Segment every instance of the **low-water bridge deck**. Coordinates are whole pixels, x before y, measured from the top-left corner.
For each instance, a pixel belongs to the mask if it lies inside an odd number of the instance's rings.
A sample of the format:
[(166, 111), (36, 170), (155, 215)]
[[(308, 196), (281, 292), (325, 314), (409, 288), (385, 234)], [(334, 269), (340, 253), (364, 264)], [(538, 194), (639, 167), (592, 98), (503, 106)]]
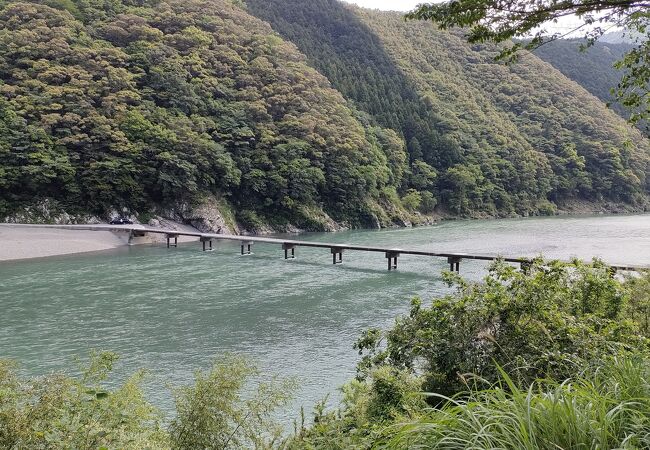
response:
[[(251, 246), (255, 243), (262, 243), (280, 245), (284, 252), (285, 259), (294, 258), (296, 247), (307, 247), (329, 249), (332, 256), (333, 264), (342, 264), (343, 251), (357, 251), (383, 253), (388, 263), (388, 270), (397, 269), (397, 260), (400, 255), (407, 255), (446, 258), (450, 266), (450, 270), (458, 272), (461, 260), (472, 260), (493, 261), (498, 259), (511, 263), (519, 264), (523, 268), (529, 266), (533, 258), (496, 255), (438, 252), (414, 249), (393, 248), (322, 242), (251, 236), (231, 235), (164, 229), (140, 225), (21, 225), (19, 226), (41, 228), (56, 228), (60, 229), (121, 232), (129, 232), (131, 237), (144, 236), (149, 233), (165, 235), (168, 247), (177, 247), (179, 236), (195, 237), (201, 242), (203, 251), (212, 250), (212, 240), (220, 240), (239, 241), (242, 255), (251, 254)], [(607, 265), (614, 271), (630, 271), (635, 272), (650, 270), (649, 266), (615, 265)]]

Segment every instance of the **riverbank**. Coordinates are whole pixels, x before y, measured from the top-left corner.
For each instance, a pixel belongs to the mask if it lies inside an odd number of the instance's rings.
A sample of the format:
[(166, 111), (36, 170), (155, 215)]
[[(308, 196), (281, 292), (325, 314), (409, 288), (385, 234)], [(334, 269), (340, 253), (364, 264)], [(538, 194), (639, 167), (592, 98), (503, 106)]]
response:
[[(163, 241), (163, 236), (154, 235), (129, 241), (129, 233), (120, 233), (109, 231), (71, 230), (52, 228), (41, 228), (33, 226), (16, 224), (0, 224), (0, 261), (9, 261), (48, 257), (100, 251), (114, 249), (125, 246), (158, 243)], [(198, 231), (193, 227), (169, 221), (166, 221), (164, 228), (177, 231)], [(179, 237), (179, 242), (187, 242), (197, 240), (190, 237)]]
[(117, 248), (128, 244), (128, 239), (126, 242), (120, 237), (109, 231), (74, 231), (51, 229), (25, 228), (18, 225), (1, 225), (0, 230), (0, 238), (2, 242), (0, 249), (0, 261), (17, 260), (98, 251)]
[[(35, 224), (0, 223), (0, 237), (2, 244), (0, 248), (0, 261), (7, 261), (38, 258), (108, 250), (130, 245), (159, 244), (166, 241), (164, 235), (151, 234), (144, 237), (130, 238), (129, 232), (119, 233), (111, 231), (69, 230), (53, 228), (42, 228)], [(196, 227), (171, 220), (158, 217), (150, 226), (172, 231), (201, 232), (209, 232)], [(572, 210), (568, 208), (556, 216), (578, 218), (595, 216), (608, 217), (624, 216), (632, 213), (622, 209), (619, 214), (607, 214), (603, 211), (588, 209), (580, 210)], [(460, 220), (494, 220), (505, 219), (492, 217), (470, 218), (447, 217), (439, 215), (433, 220), (427, 222), (408, 224), (398, 228), (408, 228)], [(241, 236), (254, 235), (261, 236), (278, 233), (277, 229), (259, 233), (249, 233), (239, 229)], [(198, 238), (179, 235), (178, 242), (189, 242), (198, 240)], [(297, 229), (290, 229), (283, 232), (292, 234), (306, 231)]]

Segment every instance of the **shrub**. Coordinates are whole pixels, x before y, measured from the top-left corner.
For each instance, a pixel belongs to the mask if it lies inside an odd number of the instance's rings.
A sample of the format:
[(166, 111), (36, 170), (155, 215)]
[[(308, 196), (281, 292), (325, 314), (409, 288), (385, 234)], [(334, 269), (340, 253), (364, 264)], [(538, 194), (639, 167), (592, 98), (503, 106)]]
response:
[(314, 426), (299, 430), (289, 443), (290, 448), (531, 448), (636, 448), (648, 446), (650, 411), (648, 332), (647, 320), (650, 303), (650, 274), (622, 281), (597, 260), (591, 264), (534, 261), (524, 272), (500, 262), (493, 265), (483, 283), (470, 283), (451, 273), (444, 276), (457, 290), (425, 307), (420, 300), (414, 301), (410, 315), (399, 319), (387, 333), (374, 328), (363, 333), (356, 345), (364, 355), (357, 378), (343, 388), (344, 400), (338, 411), (317, 411)]
[(456, 293), (434, 300), (430, 307), (425, 307), (419, 299), (413, 301), (410, 315), (396, 319), (395, 326), (386, 333), (373, 330), (365, 334), (356, 346), (365, 355), (359, 367), (360, 377), (366, 377), (370, 368), (387, 364), (422, 377), (424, 390), (450, 396), (465, 390), (468, 378), (479, 377), (491, 383), (499, 378), (495, 363), (502, 367), (521, 385), (526, 385), (538, 378), (566, 379), (590, 361), (610, 353), (624, 354), (632, 350), (648, 348), (649, 342), (636, 318), (628, 315), (636, 303), (630, 302), (630, 290), (611, 275), (607, 267), (596, 260), (592, 266), (576, 261), (571, 264), (536, 261), (524, 272), (502, 262), (494, 263), (482, 283), (471, 283), (450, 272), (444, 276), (448, 284), (456, 289)]
[(176, 415), (168, 428), (162, 427), (162, 414), (146, 401), (141, 386), (146, 373), (139, 371), (116, 389), (105, 388), (117, 357), (114, 353), (93, 353), (89, 362), (77, 377), (60, 374), (28, 379), (19, 376), (14, 363), (0, 359), (0, 449), (189, 449), (271, 448), (278, 445), (282, 427), (271, 418), (273, 410), (288, 400), (294, 383), (274, 379), (267, 383), (258, 383), (256, 393), (243, 392), (251, 376), (258, 374), (257, 369), (243, 358), (228, 356), (215, 363), (210, 372), (196, 372), (195, 384), (175, 389)]
[(71, 377), (59, 374), (25, 380), (17, 376), (15, 364), (0, 360), (0, 448), (6, 449), (93, 448), (150, 449), (166, 447), (167, 443), (166, 435), (161, 427), (161, 415), (145, 400), (141, 387), (145, 372), (138, 372), (116, 389), (109, 390), (102, 387), (118, 357), (112, 353), (92, 354), (89, 364), (80, 377)]
[(242, 391), (246, 382), (254, 375), (260, 374), (256, 368), (240, 357), (229, 356), (220, 361), (216, 362), (210, 371), (206, 373), (199, 371), (195, 374), (195, 384), (176, 389), (174, 393), (176, 409), (176, 415), (169, 428), (170, 438), (173, 449), (206, 449), (269, 448), (280, 439), (283, 429), (271, 417), (272, 410), (288, 402), (292, 383), (276, 381), (258, 384), (257, 392), (248, 398), (243, 398)]
[(421, 195), (421, 203), (419, 208), (420, 212), (427, 214), (433, 212), (437, 204), (437, 200), (433, 193), (428, 191), (424, 191), (420, 193)]

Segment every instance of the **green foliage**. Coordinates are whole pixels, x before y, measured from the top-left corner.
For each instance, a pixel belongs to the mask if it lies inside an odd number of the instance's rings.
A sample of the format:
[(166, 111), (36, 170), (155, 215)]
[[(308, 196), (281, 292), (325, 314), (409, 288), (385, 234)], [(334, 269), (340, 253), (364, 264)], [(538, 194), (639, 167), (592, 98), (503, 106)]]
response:
[(15, 366), (6, 361), (0, 361), (0, 447), (6, 449), (93, 448), (153, 449), (167, 446), (167, 438), (161, 426), (161, 416), (145, 399), (141, 387), (145, 374), (141, 372), (136, 373), (117, 388), (112, 390), (106, 389), (104, 383), (117, 357), (110, 353), (93, 354), (81, 377), (77, 378), (56, 374), (34, 379), (24, 380), (17, 375)]
[(399, 187), (404, 170), (400, 166), (405, 156), (399, 137), (389, 131), (362, 126), (337, 92), (330, 88), (326, 79), (308, 67), (301, 55), (289, 44), (274, 35), (267, 25), (245, 13), (242, 2), (194, 0), (134, 3), (127, 1), (90, 2), (79, 0), (56, 1), (3, 2), (0, 7), (0, 185), (0, 215), (5, 215), (48, 196), (68, 210), (101, 214), (111, 209), (150, 210), (157, 206), (169, 209), (214, 195), (238, 210), (250, 210), (268, 224), (270, 216), (279, 221), (309, 222), (303, 215), (305, 208), (323, 210), (335, 218), (363, 226), (360, 212), (387, 186)]
[(63, 374), (56, 374), (34, 379), (26, 379), (19, 376), (14, 363), (0, 359), (0, 449), (49, 449), (53, 448), (114, 449), (272, 448), (281, 445), (279, 438), (284, 429), (271, 418), (274, 409), (287, 403), (295, 383), (276, 379), (266, 383), (257, 383), (257, 392), (247, 393), (244, 388), (251, 378), (260, 374), (255, 367), (240, 357), (228, 356), (216, 362), (210, 371), (196, 373), (194, 384), (174, 389), (176, 416), (166, 428), (162, 425), (162, 415), (145, 400), (142, 385), (146, 373), (138, 372), (114, 389), (106, 389), (117, 355), (108, 353), (93, 353), (89, 361), (80, 368), (81, 376), (74, 377)]
[(373, 328), (364, 332), (355, 346), (364, 354), (357, 378), (343, 388), (344, 400), (336, 412), (317, 409), (314, 426), (301, 428), (289, 441), (289, 448), (507, 448), (544, 449), (567, 448), (645, 448), (650, 441), (650, 351), (648, 316), (650, 309), (650, 273), (619, 280), (598, 261), (589, 265), (533, 262), (522, 271), (498, 262), (482, 283), (470, 283), (449, 272), (445, 277), (457, 290), (426, 307), (415, 299), (410, 316), (399, 318), (387, 333)]
[(421, 193), (414, 189), (409, 189), (406, 194), (401, 199), (402, 204), (407, 210), (411, 211), (415, 211), (419, 209), (421, 205), (422, 201), (422, 197)]
[(428, 448), (462, 449), (471, 448), (545, 449), (572, 448), (598, 449), (613, 448), (648, 448), (650, 443), (650, 362), (646, 357), (637, 355), (630, 358), (610, 358), (601, 363), (597, 370), (588, 370), (583, 374), (565, 382), (541, 381), (534, 383), (527, 389), (522, 389), (502, 371), (500, 381), (491, 388), (483, 390), (472, 389), (466, 398), (452, 399), (441, 398), (447, 403), (440, 409), (426, 411), (422, 418), (410, 423), (397, 425), (390, 433), (384, 444), (386, 448), (397, 449)]
[(627, 288), (611, 276), (606, 266), (598, 262), (591, 266), (577, 261), (573, 264), (535, 262), (524, 272), (503, 263), (495, 263), (482, 283), (470, 283), (451, 273), (446, 275), (447, 282), (456, 289), (456, 293), (433, 301), (430, 307), (425, 307), (420, 300), (414, 300), (410, 314), (397, 320), (394, 327), (386, 333), (386, 345), (383, 349), (378, 333), (370, 340), (367, 335), (357, 345), (360, 351), (368, 351), (360, 366), (362, 377), (369, 368), (386, 364), (402, 369), (408, 369), (422, 376), (424, 390), (450, 396), (464, 390), (470, 376), (495, 383), (499, 375), (495, 363), (511, 375), (519, 385), (526, 385), (538, 378), (550, 378), (562, 380), (571, 376), (587, 361), (595, 360), (604, 354), (650, 348), (649, 336), (640, 333), (647, 328), (628, 312), (633, 304)]
[(548, 202), (559, 204), (576, 198), (599, 202), (606, 200), (642, 205), (647, 202), (649, 190), (650, 148), (647, 141), (598, 102), (531, 54), (515, 66), (503, 66), (493, 61), (502, 48), (492, 45), (467, 45), (462, 33), (441, 31), (426, 23), (406, 23), (399, 14), (360, 9), (332, 0), (301, 1), (297, 0), (249, 0), (249, 11), (270, 22), (281, 35), (296, 44), (314, 67), (327, 76), (334, 86), (360, 110), (369, 115), (368, 121), (393, 130), (403, 138), (409, 154), (408, 175), (401, 185), (400, 195), (405, 196), (409, 189), (435, 194), (437, 206), (454, 215), (469, 216), (475, 215), (548, 214)]
[(615, 100), (612, 89), (620, 83), (623, 73), (615, 68), (614, 64), (623, 57), (626, 52), (632, 50), (633, 46), (629, 43), (596, 42), (587, 48), (585, 40), (577, 39), (559, 39), (545, 44), (537, 48), (533, 52), (536, 56), (552, 65), (566, 76), (579, 84), (592, 94), (610, 106), (617, 114), (626, 119), (630, 119), (630, 112), (622, 105)]
[(245, 383), (252, 376), (260, 374), (255, 367), (242, 358), (230, 356), (218, 361), (208, 373), (196, 372), (194, 384), (175, 390), (176, 415), (169, 427), (171, 447), (178, 449), (209, 448), (229, 449), (244, 448), (269, 448), (278, 442), (283, 430), (281, 426), (271, 419), (271, 412), (288, 401), (292, 383), (285, 382), (259, 383), (255, 395), (245, 400), (241, 396)]
[[(405, 24), (399, 15), (350, 8), (332, 0), (251, 2), (167, 0), (135, 3), (125, 0), (11, 0), (0, 5), (0, 217), (49, 199), (69, 212), (100, 215), (113, 209), (137, 212), (168, 210), (215, 196), (247, 217), (253, 212), (261, 224), (300, 224), (321, 230), (332, 218), (352, 226), (369, 226), (399, 216), (399, 199), (413, 189), (423, 195), (420, 210), (429, 213), (435, 206), (455, 215), (540, 214), (539, 206), (575, 198), (629, 203), (642, 208), (650, 190), (648, 144), (594, 101), (535, 59), (508, 69), (492, 62), (499, 48), (487, 46), (468, 47), (457, 34), (440, 32), (426, 24)], [(306, 53), (308, 60), (264, 23), (250, 15), (247, 10), (259, 15)]]
[(650, 30), (648, 26), (650, 15), (646, 8), (630, 14), (631, 28), (636, 30), (642, 35), (636, 38), (636, 46), (624, 56), (621, 60), (616, 63), (616, 68), (624, 70), (624, 75), (614, 91), (621, 103), (632, 111), (631, 122), (636, 123), (641, 123), (646, 132), (650, 132), (648, 121), (650, 117), (650, 40)]
[[(581, 32), (586, 40), (585, 46), (590, 46), (608, 30), (615, 27), (623, 29), (630, 35), (635, 36), (635, 46), (615, 65), (620, 69), (624, 69), (625, 73), (615, 92), (622, 105), (631, 107), (632, 115), (630, 119), (634, 124), (650, 115), (650, 66), (648, 58), (650, 47), (650, 37), (648, 4), (641, 0), (605, 0), (596, 3), (583, 0), (564, 2), (553, 0), (532, 1), (528, 0), (454, 0), (436, 4), (423, 4), (407, 15), (408, 18), (433, 21), (442, 29), (459, 27), (467, 29), (467, 38), (470, 43), (503, 42), (509, 43), (500, 48), (498, 59), (516, 60), (520, 49), (536, 49), (547, 42), (556, 40), (574, 32)], [(557, 21), (566, 16), (575, 16), (581, 22), (573, 31), (549, 33), (546, 25)], [(513, 44), (509, 42), (511, 38), (528, 39)]]
[(433, 212), (433, 211), (437, 204), (437, 200), (432, 193), (428, 191), (420, 192), (421, 199), (420, 206), (420, 211), (425, 214)]
[(640, 333), (645, 336), (650, 336), (650, 275), (646, 274), (645, 276), (639, 277), (632, 277), (627, 280), (626, 286), (629, 290), (628, 299), (626, 306), (626, 317), (633, 318), (640, 328)]

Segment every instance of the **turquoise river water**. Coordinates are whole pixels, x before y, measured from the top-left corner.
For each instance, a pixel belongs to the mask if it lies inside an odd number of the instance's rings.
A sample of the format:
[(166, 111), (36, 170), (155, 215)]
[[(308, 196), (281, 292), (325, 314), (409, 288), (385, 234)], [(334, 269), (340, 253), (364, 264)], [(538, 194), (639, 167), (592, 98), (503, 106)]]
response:
[[(333, 266), (327, 249), (297, 248), (297, 259), (285, 261), (278, 245), (255, 244), (253, 255), (241, 257), (237, 242), (219, 242), (213, 252), (200, 252), (198, 243), (184, 244), (173, 250), (158, 246), (136, 246), (98, 253), (15, 262), (0, 263), (0, 357), (18, 359), (25, 374), (37, 375), (72, 366), (74, 357), (87, 355), (90, 348), (117, 351), (122, 357), (116, 373), (118, 378), (144, 367), (153, 373), (146, 392), (154, 403), (169, 411), (171, 404), (167, 384), (189, 383), (195, 370), (208, 367), (213, 359), (227, 352), (249, 355), (263, 370), (262, 378), (275, 374), (297, 378), (300, 383), (295, 402), (282, 414), (286, 420), (297, 416), (301, 404), (308, 410), (329, 392), (335, 401), (338, 387), (353, 376), (359, 356), (351, 347), (361, 331), (370, 327), (389, 327), (395, 316), (407, 312), (411, 297), (431, 298), (445, 291), (439, 272), (448, 267), (444, 259), (413, 256), (400, 257), (398, 272), (387, 272), (384, 254), (347, 252), (342, 265)], [(561, 258), (598, 256), (611, 263), (650, 265), (650, 215), (570, 217), (445, 222), (431, 227), (300, 235), (298, 239), (444, 251)], [(476, 280), (485, 273), (486, 262), (462, 261), (461, 273)]]

